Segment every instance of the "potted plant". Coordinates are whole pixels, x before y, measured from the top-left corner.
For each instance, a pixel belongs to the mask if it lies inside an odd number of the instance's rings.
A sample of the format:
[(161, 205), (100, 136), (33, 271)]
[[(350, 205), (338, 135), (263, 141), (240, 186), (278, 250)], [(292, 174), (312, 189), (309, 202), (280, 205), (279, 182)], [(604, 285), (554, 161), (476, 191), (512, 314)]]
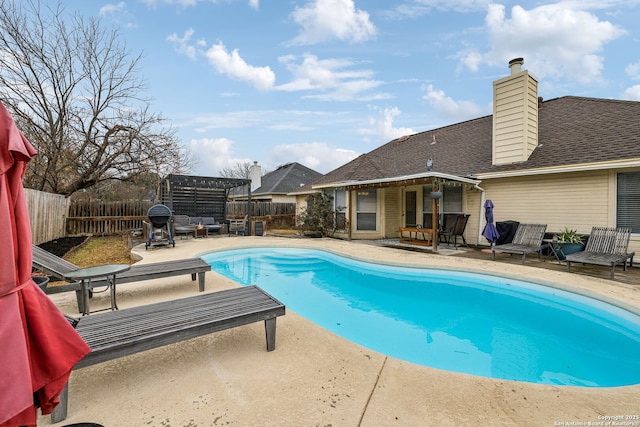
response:
[(565, 255), (571, 254), (577, 252), (584, 250), (584, 245), (582, 236), (577, 233), (577, 230), (573, 230), (565, 227), (563, 231), (555, 235), (553, 240), (557, 243), (560, 250), (558, 252), (558, 256), (561, 260), (565, 259)]

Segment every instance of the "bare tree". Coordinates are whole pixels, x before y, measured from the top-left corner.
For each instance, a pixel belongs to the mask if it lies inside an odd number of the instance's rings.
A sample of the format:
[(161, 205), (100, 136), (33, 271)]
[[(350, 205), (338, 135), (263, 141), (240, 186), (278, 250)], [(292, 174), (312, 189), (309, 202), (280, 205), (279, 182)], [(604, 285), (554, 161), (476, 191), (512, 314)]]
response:
[(14, 116), (18, 126), (40, 154), (31, 163), (25, 185), (37, 189), (67, 195), (109, 180), (132, 181), (139, 175), (150, 172), (160, 176), (188, 171), (187, 165), (193, 166), (190, 156), (180, 145), (174, 131), (166, 125), (163, 116), (150, 112), (150, 100), (143, 95), (145, 84), (139, 73), (140, 55), (134, 57), (120, 40), (117, 29), (106, 29), (99, 19), (86, 19), (77, 14), (65, 19), (60, 2), (55, 8), (44, 6), (37, 0), (19, 2), (0, 0), (0, 97)]
[(250, 170), (252, 163), (248, 161), (244, 162), (238, 162), (228, 167), (223, 168), (219, 170), (219, 174), (223, 177), (228, 178), (233, 178), (250, 179)]

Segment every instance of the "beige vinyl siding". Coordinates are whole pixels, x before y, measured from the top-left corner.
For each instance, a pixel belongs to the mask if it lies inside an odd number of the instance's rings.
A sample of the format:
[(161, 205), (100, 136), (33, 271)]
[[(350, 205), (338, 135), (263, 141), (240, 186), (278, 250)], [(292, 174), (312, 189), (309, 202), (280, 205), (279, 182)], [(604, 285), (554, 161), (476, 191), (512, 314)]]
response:
[(478, 237), (485, 224), (484, 215), (484, 210), (480, 211), (482, 192), (477, 190), (471, 190), (467, 188), (463, 195), (464, 213), (465, 213), (470, 215), (464, 235), (468, 244), (473, 245), (478, 244)]
[(537, 82), (537, 81), (525, 71), (494, 81), (493, 138), (492, 158), (495, 165), (526, 161), (537, 145), (538, 114), (537, 99)]
[(271, 195), (271, 202), (278, 203), (294, 203), (297, 201), (296, 200), (295, 196), (291, 196), (283, 194), (275, 194)]
[(382, 204), (381, 213), (383, 228), (384, 232), (382, 238), (394, 238), (398, 236), (398, 230), (401, 225), (403, 208), (402, 201), (402, 188), (388, 188), (384, 190), (384, 200)]
[(295, 197), (296, 209), (296, 214), (297, 216), (301, 214), (307, 207), (307, 198), (310, 194), (306, 194), (302, 195), (296, 195)]
[(483, 181), (482, 187), (486, 190), (486, 199), (491, 199), (494, 204), (494, 216), (496, 221), (515, 220), (521, 222), (547, 224), (547, 231), (560, 231), (565, 227), (578, 230), (578, 232), (588, 234), (593, 226), (613, 226), (609, 220), (612, 207), (608, 172), (604, 171), (591, 172), (569, 173), (499, 179)]

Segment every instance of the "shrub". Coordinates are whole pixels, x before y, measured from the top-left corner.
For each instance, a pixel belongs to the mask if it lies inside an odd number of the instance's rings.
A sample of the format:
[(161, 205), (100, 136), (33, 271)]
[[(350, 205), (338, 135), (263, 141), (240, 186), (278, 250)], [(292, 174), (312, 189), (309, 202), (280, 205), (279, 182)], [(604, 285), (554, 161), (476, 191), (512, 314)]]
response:
[(335, 213), (332, 208), (333, 204), (333, 197), (323, 193), (314, 193), (306, 198), (307, 208), (303, 209), (298, 218), (297, 230), (304, 235), (320, 237), (325, 237), (332, 236), (335, 230)]

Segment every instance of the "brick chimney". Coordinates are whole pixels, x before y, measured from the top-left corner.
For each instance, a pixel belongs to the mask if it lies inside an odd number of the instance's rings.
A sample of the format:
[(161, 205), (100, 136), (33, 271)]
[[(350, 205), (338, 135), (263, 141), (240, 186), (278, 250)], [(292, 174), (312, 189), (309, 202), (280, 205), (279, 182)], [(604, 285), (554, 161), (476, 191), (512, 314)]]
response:
[(516, 163), (526, 161), (538, 144), (538, 82), (536, 78), (529, 74), (527, 70), (522, 70), (523, 58), (517, 58), (509, 61), (510, 75), (495, 81), (493, 85), (493, 121), (492, 164), (497, 165)]

